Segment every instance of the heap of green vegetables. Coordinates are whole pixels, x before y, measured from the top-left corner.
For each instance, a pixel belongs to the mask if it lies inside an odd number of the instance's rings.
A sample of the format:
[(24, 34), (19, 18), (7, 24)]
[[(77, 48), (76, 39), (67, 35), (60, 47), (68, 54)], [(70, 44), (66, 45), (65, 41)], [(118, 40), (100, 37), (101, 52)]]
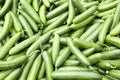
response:
[(120, 0), (0, 0), (0, 80), (120, 80), (120, 36), (119, 38), (120, 30)]

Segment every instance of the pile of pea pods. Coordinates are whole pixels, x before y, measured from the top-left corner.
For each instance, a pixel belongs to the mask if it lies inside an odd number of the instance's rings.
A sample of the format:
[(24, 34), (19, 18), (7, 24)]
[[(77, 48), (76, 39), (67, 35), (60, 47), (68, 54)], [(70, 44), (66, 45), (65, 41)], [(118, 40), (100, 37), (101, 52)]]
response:
[(0, 0), (0, 80), (120, 80), (120, 0)]

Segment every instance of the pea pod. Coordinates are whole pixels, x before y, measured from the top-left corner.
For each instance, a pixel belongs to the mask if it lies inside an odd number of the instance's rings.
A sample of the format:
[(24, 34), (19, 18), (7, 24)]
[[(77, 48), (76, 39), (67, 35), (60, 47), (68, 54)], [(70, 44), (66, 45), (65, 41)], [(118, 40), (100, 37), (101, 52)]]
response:
[(0, 70), (4, 70), (11, 69), (15, 68), (21, 65), (27, 61), (27, 56), (23, 55), (23, 56), (18, 57), (8, 61), (0, 61)]
[(34, 55), (29, 56), (31, 57), (29, 58), (28, 59), (28, 60), (26, 64), (23, 69), (22, 73), (19, 79), (20, 80), (26, 80), (28, 75), (30, 71), (30, 69), (34, 61), (37, 56), (37, 51), (30, 52)]
[(99, 41), (102, 43), (104, 43), (105, 39), (109, 29), (110, 29), (110, 26), (112, 22), (112, 17), (108, 17), (103, 24), (102, 28), (101, 28), (99, 33), (98, 40)]
[(39, 71), (38, 80), (40, 80), (44, 77), (45, 71), (45, 63), (43, 61), (41, 67)]
[(2, 59), (7, 55), (9, 51), (12, 47), (21, 37), (21, 32), (20, 32), (16, 34), (11, 38), (10, 39), (2, 48), (1, 50), (0, 48), (0, 56), (1, 54), (0, 59)]
[(118, 79), (120, 79), (120, 71), (118, 70), (111, 70), (108, 72), (108, 76), (109, 75)]
[(97, 10), (97, 6), (93, 6), (91, 7), (87, 10), (81, 14), (79, 15), (74, 18), (73, 23), (77, 23), (81, 22), (89, 17)]
[(49, 8), (50, 7), (50, 3), (49, 0), (42, 0), (43, 4), (47, 7)]
[(45, 50), (42, 54), (44, 62), (45, 62), (46, 75), (46, 79), (49, 80), (53, 80), (53, 79), (51, 75), (53, 71), (52, 58), (50, 54), (46, 51)]
[(5, 78), (4, 80), (16, 80), (20, 75), (22, 71), (22, 70), (23, 69), (19, 68), (17, 69), (16, 69)]
[(39, 0), (33, 0), (32, 5), (36, 12), (38, 12), (39, 8)]
[(75, 15), (75, 11), (73, 5), (73, 1), (72, 0), (68, 0), (69, 10), (69, 12), (67, 21), (67, 25), (70, 25), (71, 24), (73, 20)]
[(3, 17), (9, 10), (11, 6), (13, 0), (6, 0), (3, 6), (0, 11), (0, 17)]
[(9, 33), (10, 29), (12, 25), (12, 21), (10, 13), (7, 13), (5, 17), (5, 20), (2, 31), (0, 33), (0, 41), (4, 39)]
[(31, 28), (36, 32), (38, 32), (38, 26), (34, 20), (25, 12), (21, 10), (20, 11), (20, 12), (26, 19), (30, 25)]
[(89, 61), (81, 52), (77, 47), (75, 47), (71, 38), (67, 38), (67, 44), (70, 49), (70, 50), (73, 54), (73, 56), (74, 54), (81, 63), (87, 65), (85, 66), (90, 66), (90, 62)]
[(33, 64), (27, 77), (27, 80), (36, 80), (37, 79), (37, 75), (40, 68), (42, 61), (42, 57), (40, 53), (39, 55), (35, 60)]
[(90, 79), (97, 80), (101, 80), (102, 78), (100, 74), (94, 72), (88, 71), (79, 71), (81, 72), (77, 71), (55, 71), (52, 73), (52, 77), (55, 79), (77, 79), (86, 80)]
[(27, 13), (30, 15), (35, 22), (40, 23), (39, 15), (38, 15), (30, 4), (25, 0), (20, 0), (20, 2), (23, 7), (23, 8), (26, 12)]

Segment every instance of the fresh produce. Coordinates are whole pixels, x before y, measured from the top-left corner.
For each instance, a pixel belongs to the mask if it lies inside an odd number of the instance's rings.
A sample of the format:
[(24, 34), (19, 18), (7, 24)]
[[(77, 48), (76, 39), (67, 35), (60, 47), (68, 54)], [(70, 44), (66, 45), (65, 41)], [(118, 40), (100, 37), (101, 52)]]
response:
[(120, 0), (0, 0), (0, 80), (120, 80)]

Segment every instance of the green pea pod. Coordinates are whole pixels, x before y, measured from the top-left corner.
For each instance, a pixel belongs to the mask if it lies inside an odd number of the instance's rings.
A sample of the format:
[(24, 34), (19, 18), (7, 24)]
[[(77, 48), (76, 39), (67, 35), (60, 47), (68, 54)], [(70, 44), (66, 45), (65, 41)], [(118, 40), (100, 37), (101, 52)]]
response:
[(42, 5), (40, 8), (39, 13), (41, 22), (45, 25), (46, 23), (46, 9), (45, 5)]
[(29, 73), (27, 77), (27, 80), (36, 80), (37, 79), (37, 75), (39, 71), (42, 61), (42, 57), (40, 53), (39, 56), (35, 59), (34, 63), (33, 63)]
[(28, 13), (35, 22), (40, 23), (39, 15), (38, 15), (30, 4), (25, 0), (20, 0), (20, 2), (23, 7), (23, 8), (26, 12), (27, 13)]
[(48, 20), (53, 18), (66, 11), (68, 7), (68, 3), (67, 2), (61, 5), (49, 12), (46, 16)]
[(10, 49), (9, 54), (11, 55), (19, 53), (19, 52), (32, 44), (36, 39), (37, 37), (38, 39), (38, 35), (34, 35), (36, 36), (33, 36), (25, 40), (24, 40)]
[(102, 78), (103, 77), (99, 74), (95, 72), (89, 71), (54, 71), (51, 76), (55, 79), (68, 79), (66, 80), (70, 79), (74, 79), (85, 80), (90, 80), (88, 79), (95, 80), (101, 80)]
[(22, 25), (26, 32), (28, 36), (28, 37), (32, 37), (34, 34), (30, 26), (25, 18), (21, 15), (18, 16), (18, 17)]
[(47, 7), (49, 8), (50, 7), (50, 3), (49, 0), (42, 0), (43, 4)]
[(120, 70), (111, 70), (108, 72), (108, 76), (109, 75), (118, 79), (120, 79)]
[(32, 3), (32, 5), (36, 12), (38, 12), (39, 8), (39, 0), (33, 0)]
[(12, 11), (14, 14), (17, 14), (17, 10), (18, 6), (17, 7), (18, 1), (17, 0), (13, 0)]
[(88, 59), (87, 60), (87, 56), (86, 58), (76, 46), (75, 48), (75, 44), (74, 46), (73, 42), (71, 38), (67, 38), (67, 44), (70, 49), (70, 50), (73, 54), (74, 55), (75, 55), (78, 60), (83, 64), (87, 66), (90, 66), (90, 63)]
[(97, 66), (103, 69), (120, 69), (120, 64), (119, 63), (120, 59), (116, 59), (114, 60), (102, 60), (97, 63)]
[(60, 26), (62, 23), (63, 25), (63, 23), (66, 19), (68, 14), (67, 13), (68, 12), (63, 13), (59, 18), (60, 19), (58, 19), (54, 22), (48, 26), (47, 26), (43, 32), (44, 33), (48, 32), (53, 29), (55, 29), (55, 28)]
[(3, 6), (0, 11), (0, 17), (3, 17), (9, 10), (12, 4), (12, 1), (14, 0), (6, 0)]
[(1, 50), (0, 48), (0, 56), (1, 54), (0, 59), (2, 59), (7, 55), (9, 51), (13, 46), (21, 37), (21, 32), (20, 32), (16, 34), (11, 38), (10, 39), (2, 48)]
[(81, 63), (77, 60), (73, 60), (69, 59), (71, 60), (67, 59), (64, 63), (63, 66), (77, 66)]
[(110, 43), (115, 46), (119, 48), (120, 48), (120, 38), (118, 37), (113, 37), (109, 36), (106, 38), (106, 42)]
[(31, 67), (34, 61), (37, 56), (37, 51), (34, 51), (30, 53), (34, 54), (30, 56), (26, 64), (23, 69), (22, 73), (19, 79), (20, 80), (26, 80), (29, 73)]
[(26, 55), (29, 55), (31, 51), (37, 50), (41, 44), (42, 45), (45, 44), (49, 39), (51, 35), (51, 32), (49, 32), (45, 34), (38, 38), (28, 49), (26, 53)]
[(51, 75), (53, 71), (52, 56), (51, 58), (51, 55), (46, 51), (45, 50), (42, 54), (44, 62), (45, 62), (46, 75), (46, 79), (49, 80), (53, 80), (52, 76)]
[(8, 70), (2, 71), (0, 73), (0, 80), (4, 80), (5, 78), (6, 77), (14, 70), (10, 69), (12, 70)]
[(86, 9), (81, 3), (80, 0), (73, 0), (73, 5), (77, 8), (79, 12), (83, 12), (87, 10)]
[(55, 65), (55, 67), (59, 67), (63, 64), (70, 54), (69, 48), (67, 47), (63, 48), (61, 51), (63, 50), (64, 51), (60, 54), (59, 55), (57, 58)]
[(20, 11), (20, 12), (26, 19), (30, 25), (32, 29), (36, 32), (38, 32), (38, 26), (34, 20), (25, 12), (21, 10)]
[(67, 25), (70, 25), (72, 22), (74, 18), (75, 14), (74, 6), (73, 5), (73, 1), (72, 0), (68, 0), (69, 11), (68, 14)]
[(10, 12), (11, 16), (12, 16), (14, 28), (15, 28), (16, 32), (18, 32), (22, 31), (22, 26), (18, 19), (18, 18), (15, 14), (15, 12), (14, 14), (11, 10)]
[(9, 34), (11, 26), (12, 26), (12, 21), (11, 16), (8, 12), (5, 17), (5, 20), (2, 31), (0, 33), (0, 42), (2, 40)]
[(92, 1), (94, 2), (90, 2), (85, 4), (83, 2), (83, 6), (88, 9), (89, 8), (93, 6), (97, 6), (99, 3), (99, 1)]
[(120, 11), (120, 3), (119, 3), (116, 8), (116, 10), (113, 17), (113, 22), (111, 27), (111, 31), (119, 22), (120, 16), (119, 17)]
[(39, 80), (40, 80), (44, 77), (45, 71), (45, 63), (43, 61), (39, 72), (38, 79)]
[(95, 15), (94, 15), (92, 16), (91, 16), (88, 18), (79, 23), (74, 23), (71, 25), (70, 26), (71, 29), (79, 29), (86, 26), (88, 24), (95, 18)]
[(21, 74), (22, 70), (23, 69), (20, 68), (16, 69), (7, 76), (4, 80), (16, 80)]
[(110, 28), (110, 26), (112, 22), (112, 17), (108, 17), (103, 24), (101, 29), (100, 30), (98, 37), (98, 41), (101, 41), (99, 42), (104, 43), (104, 42), (106, 38), (106, 34), (107, 36), (108, 31)]
[(80, 39), (84, 40), (93, 32), (99, 27), (100, 23), (96, 23), (94, 24), (87, 29), (81, 36)]
[(97, 6), (93, 6), (91, 7), (87, 10), (74, 18), (73, 23), (77, 23), (81, 22), (89, 17), (96, 11), (97, 11)]
[(16, 58), (12, 59), (8, 61), (0, 61), (0, 70), (3, 70), (12, 69), (22, 65), (23, 64), (27, 61), (27, 56), (25, 55), (21, 56), (20, 56)]
[(113, 36), (120, 34), (120, 22), (110, 31), (110, 35)]
[(60, 44), (60, 40), (59, 35), (55, 34), (53, 43), (52, 48), (53, 49), (52, 52), (52, 56), (53, 64), (57, 63), (56, 62), (56, 60), (59, 54)]

